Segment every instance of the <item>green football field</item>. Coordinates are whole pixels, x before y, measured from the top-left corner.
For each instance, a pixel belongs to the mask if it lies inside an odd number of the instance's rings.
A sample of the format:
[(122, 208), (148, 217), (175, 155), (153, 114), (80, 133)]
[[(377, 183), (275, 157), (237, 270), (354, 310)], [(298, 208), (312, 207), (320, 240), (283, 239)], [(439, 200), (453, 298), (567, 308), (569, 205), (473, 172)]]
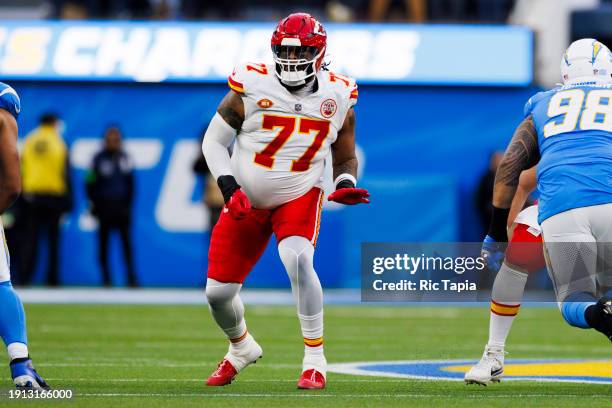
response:
[[(100, 407), (308, 407), (443, 406), (599, 407), (612, 406), (612, 385), (517, 381), (508, 381), (485, 387), (449, 381), (410, 380), (396, 378), (368, 377), (329, 373), (327, 390), (319, 391), (297, 390), (295, 385), (300, 371), (303, 346), (294, 309), (288, 306), (247, 306), (247, 320), (251, 331), (264, 349), (264, 358), (241, 373), (234, 383), (222, 388), (205, 387), (203, 382), (226, 351), (227, 345), (205, 306), (61, 305), (36, 305), (27, 305), (31, 354), (38, 369), (55, 389), (72, 389), (75, 396), (69, 401), (29, 401), (37, 406)], [(482, 352), (488, 325), (488, 308), (418, 307), (332, 306), (326, 308), (326, 354), (330, 363), (358, 361), (449, 359), (477, 359)], [(563, 323), (557, 310), (524, 307), (515, 323), (507, 349), (509, 358), (612, 358), (611, 345), (598, 333), (570, 328)], [(7, 400), (6, 391), (11, 386), (6, 369), (0, 388), (4, 389), (1, 404), (23, 405), (25, 401)]]

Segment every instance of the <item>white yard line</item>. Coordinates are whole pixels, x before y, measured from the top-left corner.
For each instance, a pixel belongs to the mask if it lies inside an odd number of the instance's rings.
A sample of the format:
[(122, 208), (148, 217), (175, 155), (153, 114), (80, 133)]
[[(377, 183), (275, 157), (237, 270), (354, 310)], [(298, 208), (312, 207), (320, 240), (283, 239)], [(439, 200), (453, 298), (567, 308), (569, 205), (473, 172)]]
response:
[[(115, 362), (107, 363), (53, 363), (45, 362), (36, 364), (37, 367), (140, 367), (148, 365), (158, 368), (172, 368), (195, 367), (213, 367), (214, 364), (208, 363), (167, 363), (151, 361), (149, 362), (137, 361), (133, 363), (113, 363)], [(261, 366), (266, 368), (279, 369), (287, 369), (300, 368), (302, 364), (268, 364), (262, 363)]]
[[(69, 287), (60, 289), (37, 288), (17, 288), (20, 297), (24, 303), (37, 304), (143, 304), (206, 305), (206, 298), (204, 294), (204, 288), (167, 289), (149, 288), (128, 289), (124, 288), (88, 288)], [(246, 304), (275, 306), (280, 305), (294, 305), (294, 300), (289, 287), (278, 289), (246, 289), (241, 292), (243, 300)], [(424, 302), (414, 303), (366, 303), (370, 306), (396, 306), (398, 310), (382, 312), (384, 317), (394, 318), (396, 313), (401, 317), (406, 309), (412, 307), (438, 308), (443, 307), (459, 308), (464, 307), (488, 307), (488, 301), (476, 302)], [(352, 305), (361, 304), (361, 293), (358, 288), (350, 289), (325, 289), (324, 294), (324, 300), (327, 305)], [(556, 308), (556, 302), (531, 302), (527, 301), (523, 303), (528, 309), (541, 307)], [(441, 317), (452, 318), (457, 312), (451, 311)]]
[[(322, 393), (297, 393), (274, 394), (272, 393), (225, 393), (221, 394), (205, 393), (190, 393), (176, 394), (154, 393), (75, 393), (73, 398), (84, 397), (157, 397), (180, 398), (190, 398), (194, 397), (205, 398), (258, 398), (262, 397), (277, 398), (382, 398), (437, 398), (452, 399), (457, 398), (457, 395), (450, 395), (430, 393), (400, 394), (344, 394), (340, 393), (336, 394)], [(525, 394), (514, 393), (510, 394), (481, 394), (461, 395), (461, 398), (476, 399), (503, 399), (507, 398), (512, 399), (534, 397), (540, 397), (544, 398), (548, 397), (591, 398), (610, 399), (610, 396), (589, 394), (591, 395), (579, 394), (551, 394), (547, 393), (539, 394)]]
[[(56, 304), (165, 304), (188, 305), (206, 305), (206, 298), (204, 294), (204, 288), (186, 289), (118, 289), (76, 288), (47, 289), (42, 288), (18, 288), (17, 290), (23, 303)], [(245, 289), (241, 293), (244, 302), (249, 304), (272, 305), (295, 305), (289, 286), (285, 289), (271, 290)], [(360, 291), (356, 289), (333, 289), (326, 291), (325, 300), (327, 304), (355, 304), (360, 302)]]

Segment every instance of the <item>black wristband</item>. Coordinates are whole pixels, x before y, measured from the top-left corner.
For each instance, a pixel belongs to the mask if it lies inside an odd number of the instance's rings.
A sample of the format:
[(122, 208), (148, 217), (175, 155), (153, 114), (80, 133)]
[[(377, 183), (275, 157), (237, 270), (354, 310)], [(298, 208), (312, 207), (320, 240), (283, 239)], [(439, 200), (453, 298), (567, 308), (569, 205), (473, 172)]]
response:
[(350, 180), (346, 179), (342, 180), (336, 185), (336, 190), (344, 188), (355, 188), (355, 184)]
[(220, 176), (217, 180), (217, 184), (221, 191), (224, 198), (224, 202), (227, 203), (230, 199), (234, 192), (240, 188), (240, 187), (233, 175), (226, 175)]
[(507, 242), (508, 239), (507, 234), (507, 226), (508, 216), (511, 209), (504, 209), (493, 206), (492, 214), (488, 234), (490, 236), (498, 242)]

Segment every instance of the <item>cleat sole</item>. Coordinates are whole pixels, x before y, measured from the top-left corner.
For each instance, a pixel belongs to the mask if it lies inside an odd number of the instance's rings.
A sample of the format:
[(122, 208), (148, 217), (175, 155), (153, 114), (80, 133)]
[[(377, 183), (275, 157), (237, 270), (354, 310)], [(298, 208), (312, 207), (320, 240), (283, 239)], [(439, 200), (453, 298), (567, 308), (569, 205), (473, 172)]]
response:
[(464, 380), (466, 384), (466, 385), (475, 384), (485, 386), (489, 385), (487, 384), (499, 383), (501, 382), (501, 378), (493, 378), (487, 381), (481, 381), (470, 379), (466, 379)]
[(482, 382), (474, 380), (465, 380), (466, 385), (474, 385), (487, 386), (487, 384), (486, 382)]

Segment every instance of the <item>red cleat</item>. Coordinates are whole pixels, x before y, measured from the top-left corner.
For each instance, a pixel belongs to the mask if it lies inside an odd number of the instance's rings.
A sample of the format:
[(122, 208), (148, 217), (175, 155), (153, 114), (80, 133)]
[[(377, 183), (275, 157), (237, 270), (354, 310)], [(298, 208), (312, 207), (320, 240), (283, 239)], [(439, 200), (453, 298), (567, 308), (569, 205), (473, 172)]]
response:
[(313, 369), (308, 369), (302, 373), (298, 382), (297, 388), (302, 389), (321, 389), (325, 388), (326, 383), (325, 378), (322, 373)]
[(231, 383), (237, 374), (237, 371), (227, 359), (224, 359), (218, 366), (217, 368), (206, 381), (206, 385), (211, 386), (223, 386)]

